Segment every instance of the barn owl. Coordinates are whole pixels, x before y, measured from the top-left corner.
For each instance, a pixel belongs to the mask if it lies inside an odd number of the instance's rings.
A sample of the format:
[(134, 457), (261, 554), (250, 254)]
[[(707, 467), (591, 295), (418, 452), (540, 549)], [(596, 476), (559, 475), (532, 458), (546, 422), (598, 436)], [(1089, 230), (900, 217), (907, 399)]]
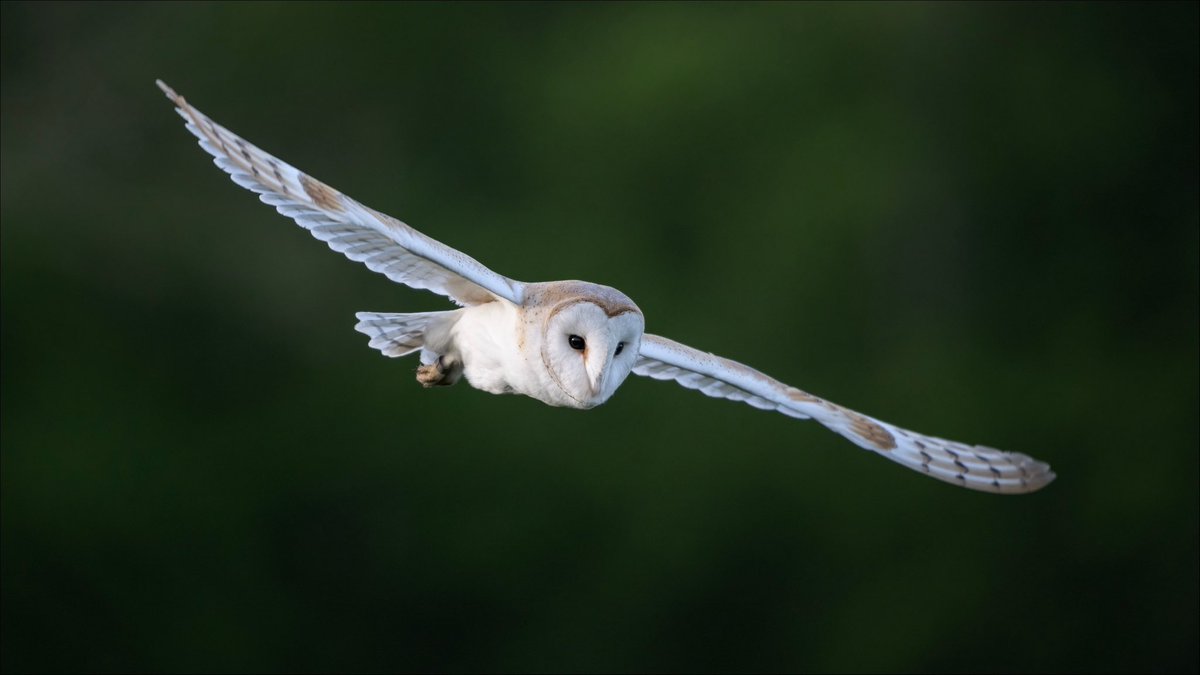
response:
[(1056, 477), (1048, 465), (1024, 455), (917, 434), (850, 410), (783, 383), (745, 365), (644, 331), (644, 315), (630, 297), (611, 287), (580, 281), (524, 283), (497, 274), (476, 260), (429, 237), (398, 220), (362, 204), (263, 151), (211, 120), (161, 81), (157, 82), (202, 146), (235, 183), (260, 195), (260, 200), (296, 222), (333, 249), (398, 283), (448, 296), (459, 309), (418, 313), (358, 313), (356, 329), (370, 337), (369, 346), (392, 358), (419, 353), (416, 378), (423, 386), (449, 385), (464, 377), (476, 389), (497, 394), (523, 394), (553, 406), (589, 409), (608, 401), (631, 373), (659, 380), (671, 380), (709, 396), (741, 402), (798, 419), (813, 419), (861, 447), (929, 476), (963, 487), (997, 493), (1026, 493), (1042, 488)]

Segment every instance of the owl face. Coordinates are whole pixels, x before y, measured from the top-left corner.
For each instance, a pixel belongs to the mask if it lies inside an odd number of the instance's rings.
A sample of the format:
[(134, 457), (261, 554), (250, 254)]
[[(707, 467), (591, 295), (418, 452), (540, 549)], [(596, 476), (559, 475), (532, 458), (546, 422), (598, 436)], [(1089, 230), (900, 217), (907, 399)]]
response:
[(550, 313), (545, 325), (542, 344), (542, 358), (554, 385), (561, 390), (560, 405), (586, 409), (603, 404), (627, 377), (636, 362), (644, 327), (643, 316), (634, 305), (614, 305), (599, 299), (575, 298), (557, 305)]

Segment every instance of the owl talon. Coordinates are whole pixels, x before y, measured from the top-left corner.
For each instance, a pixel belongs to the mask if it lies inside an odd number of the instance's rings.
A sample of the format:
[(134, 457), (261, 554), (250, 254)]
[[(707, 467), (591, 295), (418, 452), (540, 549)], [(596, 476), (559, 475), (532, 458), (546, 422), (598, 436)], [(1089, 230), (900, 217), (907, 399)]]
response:
[(419, 366), (417, 370), (416, 378), (423, 386), (427, 388), (435, 386), (452, 384), (454, 382), (448, 380), (448, 373), (443, 361), (443, 357), (439, 356), (438, 360), (433, 363)]

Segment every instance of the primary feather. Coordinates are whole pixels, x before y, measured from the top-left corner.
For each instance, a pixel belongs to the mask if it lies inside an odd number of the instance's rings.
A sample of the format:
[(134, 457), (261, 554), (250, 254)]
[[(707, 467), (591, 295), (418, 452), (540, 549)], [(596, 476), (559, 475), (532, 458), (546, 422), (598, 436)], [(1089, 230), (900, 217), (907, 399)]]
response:
[(214, 163), (229, 174), (234, 182), (260, 195), (260, 199), (297, 223), (335, 250), (396, 282), (442, 294), (465, 306), (489, 302), (498, 297), (520, 304), (523, 284), (495, 273), (474, 259), (419, 232), (402, 222), (365, 206), (254, 146), (201, 113), (162, 81), (157, 81), (158, 86), (175, 104), (189, 131), (199, 139), (200, 146), (214, 157)]
[(1037, 490), (1056, 478), (1049, 466), (1020, 453), (1005, 452), (982, 446), (973, 446), (911, 432), (850, 410), (778, 381), (742, 364), (691, 348), (674, 341), (647, 333), (643, 337), (638, 361), (633, 370), (635, 374), (662, 380), (674, 380), (686, 387), (698, 390), (709, 396), (744, 402), (761, 409), (774, 410), (799, 419), (814, 419), (860, 446), (901, 464), (939, 479), (973, 489), (1001, 493), (1019, 493)]

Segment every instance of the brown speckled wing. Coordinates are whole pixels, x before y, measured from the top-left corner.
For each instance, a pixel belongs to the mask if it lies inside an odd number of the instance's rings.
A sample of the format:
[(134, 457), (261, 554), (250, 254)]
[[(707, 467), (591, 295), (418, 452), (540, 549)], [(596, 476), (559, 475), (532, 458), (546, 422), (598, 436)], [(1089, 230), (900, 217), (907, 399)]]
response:
[(642, 339), (638, 360), (632, 371), (636, 374), (660, 380), (671, 380), (709, 396), (744, 402), (757, 408), (776, 411), (798, 419), (813, 419), (859, 446), (915, 470), (956, 485), (981, 491), (1012, 494), (1032, 492), (1050, 483), (1055, 477), (1049, 466), (1020, 453), (1006, 452), (982, 446), (973, 446), (911, 432), (842, 407), (782, 383), (742, 364), (655, 335), (645, 334)]
[(474, 259), (423, 234), (400, 221), (363, 205), (254, 146), (208, 118), (160, 80), (158, 85), (177, 108), (189, 131), (197, 137), (202, 148), (214, 157), (214, 163), (229, 174), (234, 182), (260, 195), (260, 199), (296, 222), (336, 251), (399, 283), (445, 295), (461, 305), (476, 305), (502, 298), (516, 304), (521, 304), (524, 284), (495, 273)]

